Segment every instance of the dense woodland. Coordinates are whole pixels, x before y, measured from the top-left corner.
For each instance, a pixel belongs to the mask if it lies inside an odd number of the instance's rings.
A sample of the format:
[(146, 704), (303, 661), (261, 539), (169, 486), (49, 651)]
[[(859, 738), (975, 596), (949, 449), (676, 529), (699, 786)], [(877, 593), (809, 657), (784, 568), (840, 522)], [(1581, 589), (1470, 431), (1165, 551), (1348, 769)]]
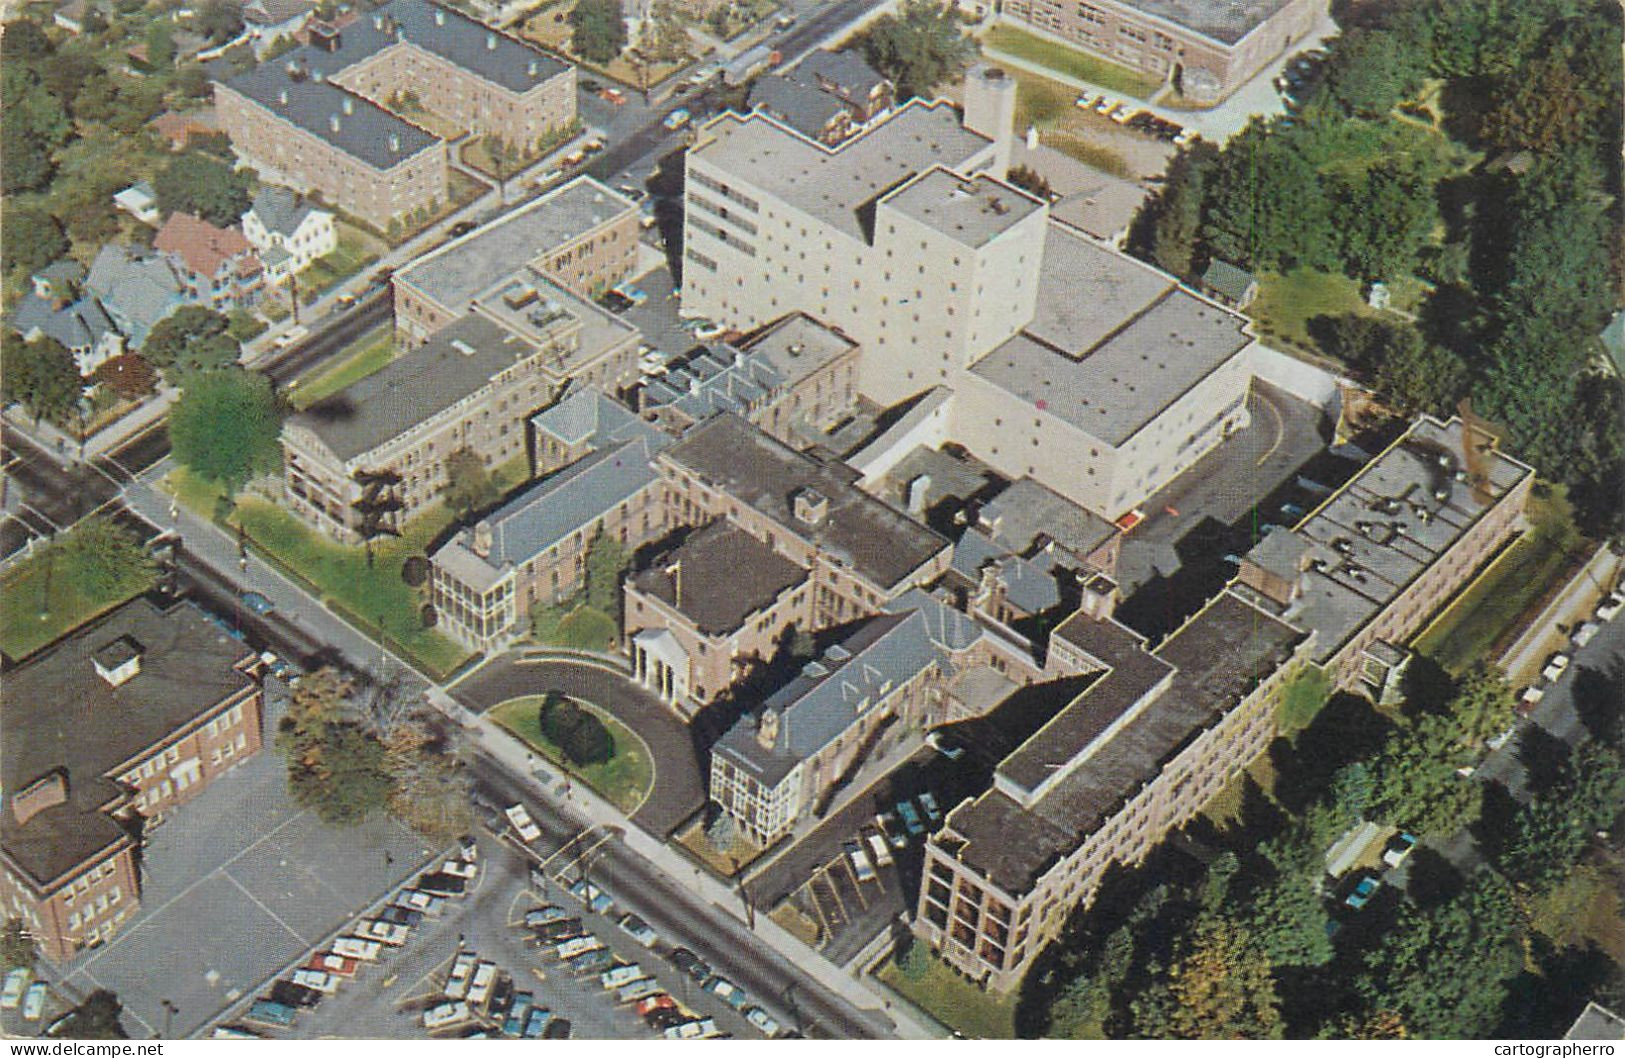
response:
[(1332, 41), (1289, 117), (1257, 120), (1221, 150), (1199, 142), (1172, 162), (1166, 184), (1141, 215), (1131, 239), (1133, 251), (1186, 278), (1196, 278), (1215, 257), (1261, 272), (1309, 266), (1368, 282), (1419, 279), (1425, 290), (1415, 321), (1355, 315), (1311, 320), (1323, 349), (1341, 358), (1399, 410), (1450, 412), (1462, 397), (1506, 430), (1509, 449), (1570, 488), (1583, 529), (1602, 535), (1620, 532), (1625, 403), (1619, 379), (1594, 370), (1602, 328), (1621, 301), (1621, 8), (1608, 0), (1402, 0), (1334, 7), (1344, 34)]

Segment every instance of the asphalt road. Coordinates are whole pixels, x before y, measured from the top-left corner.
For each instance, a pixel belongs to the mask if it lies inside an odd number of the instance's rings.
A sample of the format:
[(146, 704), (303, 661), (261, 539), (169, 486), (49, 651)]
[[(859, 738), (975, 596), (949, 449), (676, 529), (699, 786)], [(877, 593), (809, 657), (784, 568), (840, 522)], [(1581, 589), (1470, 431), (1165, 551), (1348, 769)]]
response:
[(8, 516), (0, 533), (0, 552), (8, 556), (25, 543), (29, 535), (48, 536), (68, 527), (116, 498), (121, 484), (130, 480), (133, 474), (159, 461), (169, 450), (167, 430), (160, 424), (144, 432), (113, 452), (64, 469), (57, 459), (10, 425), (0, 426), (0, 441), (4, 454), (4, 507)]
[(630, 819), (648, 832), (663, 839), (702, 807), (705, 801), (705, 782), (691, 728), (644, 688), (623, 676), (592, 665), (558, 661), (527, 662), (520, 653), (511, 653), (492, 661), (455, 687), (452, 693), (473, 711), (482, 712), (515, 697), (558, 691), (587, 700), (609, 711), (639, 735), (649, 748), (655, 772), (653, 790)]
[[(632, 852), (617, 838), (602, 843), (586, 869), (591, 876), (602, 881), (618, 902), (644, 919), (667, 941), (694, 951), (720, 973), (804, 1034), (846, 1039), (887, 1038), (894, 1034), (892, 1025), (877, 1012), (860, 1012), (832, 994), (776, 952), (754, 939), (749, 930), (729, 913), (705, 904), (677, 879), (669, 877)], [(546, 851), (556, 850), (587, 828), (569, 807), (542, 802), (531, 795), (528, 784), (515, 778), (498, 762), (481, 754), (474, 763), (483, 793), (496, 804), (524, 803), (542, 830)]]
[(336, 317), (326, 326), (299, 342), (259, 361), (254, 367), (269, 377), (277, 386), (282, 387), (324, 359), (334, 355), (351, 344), (367, 332), (392, 319), (392, 300), (389, 287), (385, 286)]

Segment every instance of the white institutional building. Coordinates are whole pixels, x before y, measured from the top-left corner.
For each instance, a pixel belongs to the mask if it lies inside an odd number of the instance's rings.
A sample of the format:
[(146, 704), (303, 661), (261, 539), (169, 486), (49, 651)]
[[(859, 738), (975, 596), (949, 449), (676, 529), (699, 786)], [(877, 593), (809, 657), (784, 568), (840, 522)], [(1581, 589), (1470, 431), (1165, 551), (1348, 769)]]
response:
[(1100, 516), (1117, 520), (1246, 421), (1253, 343), (1244, 318), (1050, 216), (1047, 203), (1006, 182), (1017, 84), (997, 68), (977, 67), (966, 78), (964, 115), (949, 103), (913, 101), (872, 129), (831, 149), (762, 114), (723, 114), (703, 128), (687, 157), (683, 310), (747, 331), (799, 310), (839, 329), (862, 346), (861, 392), (883, 406), (895, 405), (936, 386), (952, 392), (946, 436), (1010, 477), (1030, 476)]

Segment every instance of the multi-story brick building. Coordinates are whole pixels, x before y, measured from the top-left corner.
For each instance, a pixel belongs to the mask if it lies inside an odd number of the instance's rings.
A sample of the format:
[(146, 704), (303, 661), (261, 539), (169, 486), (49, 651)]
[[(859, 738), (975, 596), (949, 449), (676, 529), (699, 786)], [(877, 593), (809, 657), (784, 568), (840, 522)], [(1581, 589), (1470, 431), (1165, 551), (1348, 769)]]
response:
[(677, 545), (655, 556), (624, 582), (624, 631), (633, 656), (634, 676), (687, 716), (715, 700), (759, 665), (771, 661), (791, 627), (806, 627), (811, 621), (813, 587), (807, 570), (726, 520), (715, 521), (691, 532)]
[(446, 143), (388, 108), (410, 115), (419, 107), (461, 130), (527, 149), (575, 122), (575, 69), (532, 45), (449, 8), (423, 0), (394, 0), (341, 28), (312, 26), (309, 44), (216, 85), (215, 100), (221, 124), (239, 155), (269, 179), (312, 193), (379, 227), (413, 211), (435, 208), (446, 200), (448, 185)]
[(1326, 0), (1090, 0), (1076, 3), (1059, 0), (1004, 0), (1001, 17), (1113, 61), (1173, 82), (1185, 95), (1200, 101), (1214, 101), (1232, 93), (1272, 60), (1305, 39), (1326, 9)]
[(447, 482), (445, 464), (451, 453), (467, 448), (492, 468), (520, 459), (528, 461), (527, 419), (553, 402), (569, 382), (610, 389), (634, 369), (638, 332), (603, 310), (534, 274), (531, 282), (509, 281), (468, 315), (372, 375), (290, 417), (283, 426), (284, 500), (288, 508), (312, 525), (342, 541), (358, 542), (364, 514), (358, 502), (381, 511), (384, 524), (397, 527), (436, 501)]
[(640, 412), (676, 433), (721, 411), (734, 411), (773, 436), (790, 444), (795, 431), (818, 436), (851, 410), (857, 399), (859, 347), (851, 340), (805, 315), (790, 315), (736, 345), (718, 344), (702, 348), (686, 358), (668, 364), (664, 375), (646, 380), (637, 393)]
[(584, 175), (466, 235), (446, 243), (396, 272), (392, 281), (397, 338), (406, 343), (419, 343), (467, 312), (471, 302), (511, 277), (537, 272), (582, 298), (593, 298), (625, 277), (636, 263), (640, 214), (635, 202)]
[(156, 818), (196, 796), (218, 776), (261, 748), (262, 698), (256, 669), (257, 655), (219, 630), (190, 604), (178, 604), (165, 611), (142, 597), (73, 633), (8, 672), (0, 716), (5, 736), (0, 752), (0, 910), (23, 920), (45, 958), (62, 963), (80, 949), (107, 942), (136, 910), (140, 896), (139, 852), (142, 820)]
[(472, 526), (459, 531), (430, 555), (432, 593), (442, 631), (475, 650), (495, 650), (528, 631), (531, 607), (553, 604), (577, 594), (584, 587), (587, 553), (598, 533), (604, 533), (629, 552), (661, 536), (666, 528), (666, 510), (651, 459), (671, 439), (599, 391), (582, 388), (530, 419), (535, 442), (533, 465), (542, 479), (520, 491)]
[(1012, 988), (1077, 905), (1091, 902), (1107, 865), (1138, 863), (1167, 832), (1182, 825), (1270, 743), (1283, 690), (1310, 665), (1321, 668), (1338, 688), (1382, 696), (1403, 669), (1406, 640), (1518, 531), (1533, 473), (1471, 427), (1423, 418), (1294, 529), (1271, 534), (1245, 558), (1235, 582), (1153, 650), (1111, 618), (1108, 596), (1085, 589), (1082, 609), (1052, 633), (1046, 670), (1052, 675), (1100, 672), (1087, 689), (999, 764), (990, 789), (954, 808), (929, 843), (914, 930), (953, 965), (996, 989)]

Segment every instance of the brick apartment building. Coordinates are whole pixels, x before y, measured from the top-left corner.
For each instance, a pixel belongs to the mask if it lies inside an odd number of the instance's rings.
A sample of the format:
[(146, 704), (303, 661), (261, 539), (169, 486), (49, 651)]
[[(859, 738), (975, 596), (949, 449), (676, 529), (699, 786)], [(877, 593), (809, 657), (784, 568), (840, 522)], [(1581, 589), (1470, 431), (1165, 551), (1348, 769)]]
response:
[(284, 501), (290, 510), (315, 527), (344, 542), (358, 543), (363, 520), (359, 502), (386, 508), (385, 523), (398, 527), (436, 502), (447, 481), (445, 465), (450, 454), (467, 448), (492, 469), (522, 459), (529, 477), (526, 421), (572, 383), (608, 389), (634, 369), (638, 332), (600, 308), (533, 274), (530, 281), (508, 280), (491, 301), (366, 378), (290, 417), (283, 426)]
[(1228, 96), (1272, 60), (1305, 38), (1326, 9), (1326, 0), (1089, 0), (1085, 3), (1056, 0), (1004, 0), (1001, 17), (1124, 65), (1176, 83), (1185, 95), (1206, 103)]
[(948, 569), (952, 548), (944, 537), (856, 487), (856, 472), (787, 446), (732, 412), (725, 412), (697, 425), (655, 458), (662, 481), (669, 527), (698, 526), (724, 519), (756, 542), (730, 537), (728, 547), (750, 548), (755, 562), (780, 573), (758, 583), (744, 581), (741, 563), (733, 563), (740, 585), (728, 585), (725, 559), (715, 553), (689, 553), (689, 563), (704, 562), (720, 580), (706, 580), (705, 596), (720, 590), (730, 596), (731, 617), (711, 622), (713, 628), (735, 627), (724, 638), (730, 656), (718, 661), (707, 638), (693, 634), (686, 645), (677, 630), (707, 623), (683, 612), (675, 574), (655, 573), (640, 588), (637, 573), (628, 589), (627, 635), (636, 673), (679, 711), (692, 712), (684, 697), (701, 687), (709, 698), (722, 690), (713, 684), (725, 673), (772, 655), (770, 647), (790, 622), (816, 629), (872, 614), (910, 589), (935, 581)]
[(461, 130), (527, 148), (575, 122), (575, 69), (520, 39), (488, 27), (459, 11), (423, 0), (394, 0), (339, 28), (319, 24), (309, 30), (310, 43), (245, 73), (215, 84), (216, 112), (237, 153), (269, 180), (309, 192), (381, 229), (403, 215), (444, 204), (449, 191), (447, 145), (409, 119), (417, 106)]
[(472, 526), (461, 530), (430, 554), (432, 595), (441, 630), (474, 650), (497, 650), (528, 631), (530, 609), (563, 601), (584, 588), (587, 552), (600, 531), (629, 552), (665, 534), (667, 513), (652, 459), (672, 438), (596, 389), (580, 388), (533, 417), (529, 422), (535, 441), (532, 464), (541, 479), (518, 492)]
[(165, 610), (141, 597), (68, 636), (8, 672), (0, 719), (6, 735), (0, 750), (0, 868), (0, 913), (21, 918), (47, 960), (60, 963), (111, 938), (136, 911), (140, 897), (139, 853), (142, 821), (156, 818), (197, 796), (220, 774), (261, 749), (262, 701), (254, 653), (224, 634), (188, 603)]
[(535, 271), (581, 298), (594, 298), (629, 274), (636, 262), (640, 215), (637, 204), (588, 176), (581, 176), (476, 230), (439, 247), (397, 271), (392, 280), (396, 335), (405, 344), (420, 343), (467, 312), (471, 302), (509, 277)]
[(957, 969), (997, 990), (1013, 988), (1077, 905), (1088, 906), (1109, 863), (1135, 864), (1261, 753), (1274, 736), (1276, 710), (1287, 685), (1311, 664), (1329, 673), (1337, 688), (1379, 696), (1403, 670), (1406, 640), (1508, 542), (1520, 527), (1533, 472), (1456, 419), (1444, 424), (1424, 417), (1293, 530), (1272, 533), (1250, 553), (1230, 586), (1153, 650), (1111, 618), (1110, 595), (1085, 588), (1081, 610), (1051, 633), (1048, 674), (1100, 673), (1082, 694), (1001, 761), (988, 790), (954, 808), (929, 842), (914, 931)]

